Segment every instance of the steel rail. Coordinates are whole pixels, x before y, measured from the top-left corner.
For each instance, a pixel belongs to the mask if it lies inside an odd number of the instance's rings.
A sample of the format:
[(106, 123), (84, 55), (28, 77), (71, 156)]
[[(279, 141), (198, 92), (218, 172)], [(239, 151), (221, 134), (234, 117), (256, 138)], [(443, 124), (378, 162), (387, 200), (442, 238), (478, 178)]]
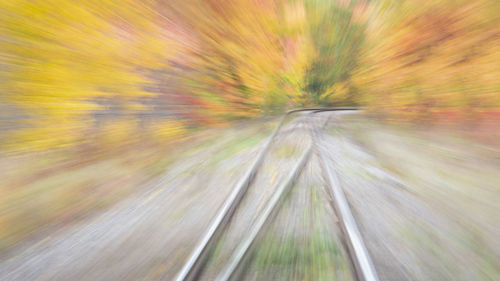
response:
[(294, 184), (310, 157), (312, 150), (312, 145), (309, 145), (305, 153), (304, 152), (299, 161), (295, 166), (286, 181), (280, 185), (264, 209), (261, 215), (257, 219), (249, 233), (242, 242), (237, 247), (230, 258), (230, 262), (223, 268), (215, 280), (220, 281), (227, 281), (231, 279), (244, 258), (248, 254), (250, 247), (254, 244), (257, 237), (261, 232), (265, 225), (269, 223), (272, 217), (276, 214), (277, 206)]
[[(230, 261), (221, 271), (215, 280), (218, 281), (227, 281), (238, 278), (235, 276), (238, 271), (237, 269), (248, 254), (250, 248), (255, 242), (257, 237), (262, 231), (265, 225), (268, 224), (277, 211), (277, 205), (291, 188), (307, 162), (309, 158), (314, 145), (314, 129), (315, 125), (311, 124), (310, 130), (312, 139), (311, 143), (286, 181), (282, 184), (279, 187), (263, 211), (263, 213), (254, 224), (249, 233), (249, 234), (244, 240), (235, 250), (229, 260)], [(350, 110), (356, 110), (351, 108), (347, 109), (317, 108), (308, 108), (295, 111), (293, 112), (304, 111), (311, 111), (312, 114), (327, 111)], [(329, 117), (322, 127), (323, 128), (328, 124)]]
[(294, 113), (308, 111), (318, 112), (323, 111), (332, 111), (355, 110), (357, 108), (346, 107), (341, 108), (306, 108), (290, 110), (283, 116), (271, 136), (267, 141), (259, 155), (245, 175), (242, 177), (216, 214), (212, 220), (207, 230), (204, 234), (199, 242), (189, 256), (186, 262), (175, 278), (176, 281), (191, 281), (196, 279), (204, 265), (207, 257), (210, 251), (211, 247), (219, 237), (222, 230), (227, 224), (233, 215), (235, 210), (251, 184), (269, 149), (276, 136), (283, 125), (287, 117)]
[[(333, 208), (338, 216), (342, 231), (346, 239), (352, 262), (355, 268), (356, 277), (360, 281), (378, 281), (379, 279), (370, 256), (367, 250), (357, 226), (356, 222), (349, 206), (348, 202), (342, 189), (340, 181), (336, 172), (332, 171), (326, 163), (324, 155), (319, 152), (319, 147), (316, 147), (316, 153), (319, 159), (322, 168), (324, 180), (329, 189), (329, 192), (333, 199), (331, 202)], [(313, 137), (317, 140), (313, 143), (318, 143), (318, 139), (320, 138), (318, 130), (313, 130)], [(329, 120), (328, 118), (323, 127), (324, 128)], [(321, 110), (314, 113), (322, 112)]]
[(175, 278), (176, 281), (192, 281), (197, 277), (205, 262), (212, 244), (216, 241), (220, 233), (232, 216), (236, 208), (240, 202), (254, 178), (258, 169), (262, 163), (269, 148), (275, 137), (289, 115), (304, 110), (298, 109), (289, 111), (285, 114), (271, 136), (267, 141), (259, 155), (251, 167), (236, 185), (211, 222), (208, 229), (192, 252), (184, 265)]

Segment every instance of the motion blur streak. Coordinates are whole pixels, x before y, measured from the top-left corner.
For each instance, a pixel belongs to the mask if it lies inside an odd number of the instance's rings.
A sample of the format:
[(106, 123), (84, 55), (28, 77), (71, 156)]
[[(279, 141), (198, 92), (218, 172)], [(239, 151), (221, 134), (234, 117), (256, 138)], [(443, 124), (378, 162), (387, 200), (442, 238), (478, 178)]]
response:
[(197, 278), (210, 280), (216, 278), (238, 244), (309, 144), (311, 129), (321, 131), (313, 153), (288, 194), (281, 199), (275, 216), (252, 243), (238, 276), (250, 280), (350, 280), (357, 277), (334, 208), (321, 172), (321, 165), (336, 173), (380, 280), (500, 280), (500, 206), (500, 0), (0, 0), (0, 280), (169, 280), (175, 277), (233, 187), (245, 174), (264, 147), (281, 116), (290, 109), (314, 107), (354, 107), (361, 110), (349, 113), (331, 112), (291, 115), (276, 137), (235, 215), (212, 248), (204, 269)]

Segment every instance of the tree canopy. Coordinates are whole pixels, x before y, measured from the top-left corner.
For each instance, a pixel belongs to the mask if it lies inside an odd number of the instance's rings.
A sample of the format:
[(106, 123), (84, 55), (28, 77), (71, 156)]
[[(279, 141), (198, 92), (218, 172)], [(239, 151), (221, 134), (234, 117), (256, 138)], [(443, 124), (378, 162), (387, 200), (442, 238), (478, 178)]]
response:
[(87, 141), (110, 141), (131, 139), (133, 135), (149, 134), (152, 138), (167, 139), (197, 128), (281, 111), (288, 108), (312, 105), (359, 105), (374, 111), (409, 120), (443, 112), (483, 112), (500, 107), (499, 86), (499, 1), (406, 0), (336, 1), (308, 0), (191, 0), (183, 1), (161, 0), (80, 0), (76, 1), (54, 0), (39, 1), (13, 0), (0, 2), (0, 114), (1, 142), (4, 150), (45, 149), (68, 146)]

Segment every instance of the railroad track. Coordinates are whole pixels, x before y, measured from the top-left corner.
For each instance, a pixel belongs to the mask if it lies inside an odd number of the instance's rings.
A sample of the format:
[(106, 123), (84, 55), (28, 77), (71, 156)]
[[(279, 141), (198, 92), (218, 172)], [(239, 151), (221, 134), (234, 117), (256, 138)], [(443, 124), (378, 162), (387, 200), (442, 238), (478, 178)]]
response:
[[(329, 117), (322, 125), (318, 126), (308, 118), (310, 142), (299, 157), (297, 161), (283, 181), (277, 186), (273, 193), (262, 208), (249, 229), (238, 243), (224, 265), (219, 270), (214, 280), (222, 281), (236, 280), (241, 273), (243, 265), (248, 261), (252, 247), (258, 242), (258, 238), (274, 218), (282, 202), (291, 189), (313, 153), (318, 157), (327, 193), (331, 199), (330, 202), (342, 231), (342, 239), (347, 247), (347, 251), (357, 280), (362, 281), (377, 281), (378, 277), (360, 234), (346, 198), (342, 189), (336, 172), (328, 166), (323, 154), (318, 152), (319, 148), (318, 144), (322, 139), (322, 131), (329, 121)], [(222, 233), (227, 227), (254, 180), (272, 145), (286, 121), (292, 115), (304, 112), (311, 116), (317, 113), (329, 111), (339, 111), (356, 110), (352, 108), (308, 108), (289, 111), (284, 115), (272, 135), (265, 143), (264, 147), (247, 172), (236, 185), (211, 222), (209, 227), (200, 240), (175, 278), (176, 281), (186, 281), (197, 280), (207, 264), (208, 259)]]

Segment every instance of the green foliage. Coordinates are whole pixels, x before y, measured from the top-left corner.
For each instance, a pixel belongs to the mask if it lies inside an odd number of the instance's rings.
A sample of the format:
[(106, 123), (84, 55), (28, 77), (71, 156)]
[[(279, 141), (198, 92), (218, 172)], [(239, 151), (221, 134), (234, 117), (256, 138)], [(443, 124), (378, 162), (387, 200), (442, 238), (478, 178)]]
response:
[(42, 1), (12, 0), (0, 2), (0, 130), (0, 149), (10, 151), (43, 150), (90, 142), (118, 143), (131, 141), (137, 135), (163, 140), (172, 138), (198, 128), (261, 115), (278, 113), (290, 108), (314, 105), (362, 105), (374, 111), (407, 119), (431, 118), (440, 114), (466, 116), (497, 110), (500, 106), (499, 83), (498, 1), (491, 0), (469, 1), (434, 0), (430, 1), (299, 0), (263, 1), (240, 0), (226, 1), (188, 1), (90, 0), (72, 1), (52, 0)]
[[(311, 95), (313, 104), (328, 104), (332, 103), (331, 96), (338, 94), (334, 86), (339, 83), (349, 84), (352, 73), (357, 66), (357, 62), (358, 54), (363, 42), (364, 36), (364, 25), (353, 22), (352, 13), (353, 5), (346, 6), (342, 6), (332, 1), (310, 1), (315, 4), (310, 6), (308, 10), (309, 17), (316, 18), (311, 20), (310, 32), (316, 51), (315, 58), (311, 61), (306, 78), (306, 89)], [(355, 92), (349, 86), (347, 90), (351, 96)]]

